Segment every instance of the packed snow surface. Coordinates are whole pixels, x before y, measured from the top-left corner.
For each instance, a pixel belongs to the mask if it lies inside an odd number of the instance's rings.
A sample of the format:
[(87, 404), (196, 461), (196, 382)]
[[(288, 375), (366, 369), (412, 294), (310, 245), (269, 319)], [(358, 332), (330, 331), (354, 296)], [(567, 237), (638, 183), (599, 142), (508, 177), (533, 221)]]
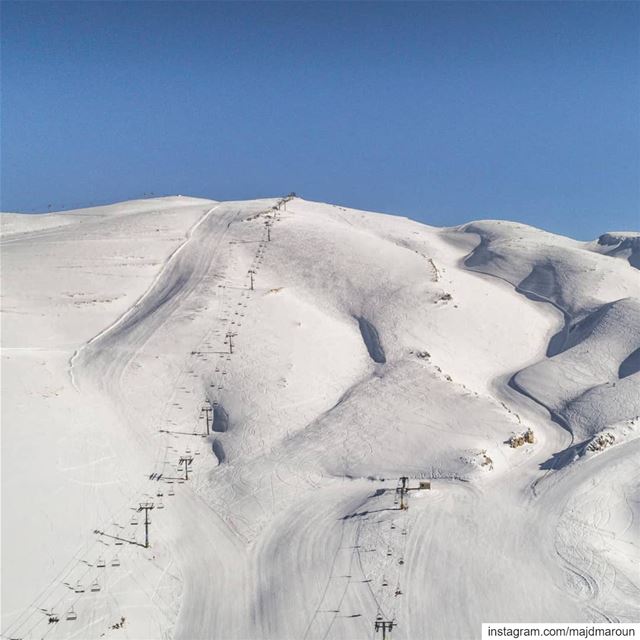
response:
[[(587, 244), (514, 223), (487, 220), (442, 230), (402, 218), (285, 197), (229, 203), (174, 196), (57, 214), (2, 216), (2, 629), (3, 638), (301, 640), (373, 638), (375, 618), (395, 622), (394, 640), (477, 638), (482, 622), (640, 621), (639, 531), (640, 291), (638, 234), (611, 232)], [(407, 509), (402, 510), (397, 490), (400, 476), (408, 477)], [(145, 510), (149, 505), (149, 547), (145, 547)], [(533, 442), (522, 442), (527, 429), (533, 430)]]

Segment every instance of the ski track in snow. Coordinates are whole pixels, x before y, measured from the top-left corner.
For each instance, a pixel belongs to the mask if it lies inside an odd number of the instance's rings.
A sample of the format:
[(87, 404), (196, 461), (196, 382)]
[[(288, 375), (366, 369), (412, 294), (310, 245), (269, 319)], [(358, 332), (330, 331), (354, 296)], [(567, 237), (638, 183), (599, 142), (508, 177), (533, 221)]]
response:
[(69, 361), (69, 374), (72, 385), (76, 391), (79, 391), (75, 381), (73, 370), (75, 361), (79, 358), (82, 352), (93, 343), (114, 330), (141, 307), (147, 298), (154, 290), (163, 276), (171, 265), (172, 261), (176, 260), (180, 253), (191, 240), (196, 229), (221, 205), (218, 204), (207, 211), (191, 228), (188, 232), (184, 242), (170, 255), (150, 286), (144, 294), (123, 314), (118, 319), (95, 336), (74, 352)]

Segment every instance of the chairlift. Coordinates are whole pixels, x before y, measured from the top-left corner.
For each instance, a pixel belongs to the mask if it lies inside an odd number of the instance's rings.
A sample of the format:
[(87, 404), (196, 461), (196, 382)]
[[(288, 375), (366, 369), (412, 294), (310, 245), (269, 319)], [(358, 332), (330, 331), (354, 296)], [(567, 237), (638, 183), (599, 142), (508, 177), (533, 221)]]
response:
[(138, 525), (138, 520), (136, 516), (134, 515), (133, 515), (130, 521), (130, 524), (136, 526), (134, 525)]
[(388, 586), (388, 583), (386, 579), (383, 579), (382, 586), (384, 587)]
[(388, 557), (392, 555), (392, 552), (390, 548), (389, 547), (386, 554)]
[(101, 588), (97, 580), (97, 579), (91, 584), (90, 591), (93, 592), (98, 592), (102, 589)]
[(125, 543), (119, 538), (117, 538), (114, 544), (117, 546), (121, 546)]
[(77, 614), (72, 606), (67, 612), (66, 615), (66, 620), (72, 621), (77, 619)]
[(402, 535), (407, 535), (407, 530), (405, 529), (402, 530)]
[(161, 497), (163, 496), (163, 492), (159, 490), (158, 490), (156, 495), (158, 496), (156, 497)]
[(75, 593), (84, 593), (85, 591), (84, 587), (80, 581), (78, 581), (74, 589)]
[(163, 509), (164, 507), (164, 505), (161, 499), (156, 506), (159, 509)]
[(170, 496), (174, 496), (175, 494), (175, 492), (173, 486), (171, 486), (168, 492), (169, 497)]
[(113, 567), (117, 567), (121, 565), (119, 558), (116, 554), (111, 561), (111, 566)]
[(105, 568), (106, 564), (104, 559), (103, 557), (99, 557), (97, 560), (96, 565), (99, 568)]

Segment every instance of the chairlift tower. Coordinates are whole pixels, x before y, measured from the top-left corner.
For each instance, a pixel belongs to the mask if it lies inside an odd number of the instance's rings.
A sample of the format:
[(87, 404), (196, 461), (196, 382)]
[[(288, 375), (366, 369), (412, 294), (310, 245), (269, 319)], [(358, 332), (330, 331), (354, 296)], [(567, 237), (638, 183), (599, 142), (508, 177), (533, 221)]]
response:
[(149, 511), (154, 508), (154, 502), (144, 502), (139, 505), (138, 512), (145, 511), (145, 519), (144, 523), (145, 527), (145, 548), (149, 548), (149, 526), (150, 522), (149, 517)]
[(403, 476), (399, 478), (400, 485), (395, 491), (400, 494), (400, 510), (404, 510), (408, 509), (408, 503), (404, 501), (407, 498), (410, 491), (431, 490), (431, 481), (419, 481), (417, 488), (408, 486), (409, 477)]
[(386, 640), (387, 636), (387, 630), (390, 634), (396, 624), (393, 620), (389, 621), (382, 620), (380, 616), (375, 622), (374, 626), (376, 633), (382, 629), (382, 640)]
[(212, 407), (208, 399), (203, 405), (202, 410), (205, 414), (206, 430), (206, 434), (210, 436), (210, 420), (212, 411)]
[(400, 510), (404, 510), (408, 508), (408, 504), (405, 503), (405, 495), (407, 494), (408, 488), (407, 490), (408, 477), (402, 476), (399, 480), (401, 484), (399, 488), (400, 498)]
[(255, 270), (251, 269), (248, 272), (248, 273), (250, 277), (250, 290), (254, 290), (254, 280)]
[(229, 349), (229, 353), (233, 355), (233, 343), (232, 339), (238, 334), (232, 332), (230, 329), (226, 334), (226, 338), (228, 339)]
[(189, 456), (182, 456), (179, 460), (179, 465), (183, 465), (184, 463), (184, 475), (185, 473), (184, 479), (188, 481), (188, 477), (189, 467), (193, 461), (193, 457)]

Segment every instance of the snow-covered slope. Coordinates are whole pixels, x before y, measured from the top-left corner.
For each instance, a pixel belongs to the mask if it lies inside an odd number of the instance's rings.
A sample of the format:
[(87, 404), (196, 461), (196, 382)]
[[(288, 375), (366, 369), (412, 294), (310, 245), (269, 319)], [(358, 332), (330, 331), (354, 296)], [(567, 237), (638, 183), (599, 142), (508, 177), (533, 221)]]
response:
[[(549, 234), (519, 225), (501, 222), (468, 224), (463, 230), (481, 235), (481, 243), (464, 263), (470, 268), (502, 278), (512, 284), (518, 292), (533, 299), (546, 301), (564, 315), (564, 324), (550, 342), (547, 351), (547, 358), (517, 373), (512, 380), (513, 385), (545, 406), (559, 422), (569, 429), (577, 442), (582, 442), (614, 424), (631, 420), (640, 414), (640, 396), (636, 374), (640, 368), (637, 349), (640, 342), (640, 275), (628, 263), (612, 261), (608, 254), (585, 253), (592, 245), (557, 239)], [(630, 246), (639, 239), (627, 234), (623, 242)], [(614, 236), (607, 234), (600, 239)]]
[(596, 242), (591, 244), (589, 248), (594, 251), (608, 255), (622, 258), (627, 260), (630, 264), (636, 268), (640, 268), (640, 237), (638, 233), (628, 232), (612, 232), (601, 235)]
[[(6, 637), (93, 638), (370, 638), (377, 616), (398, 622), (393, 638), (477, 638), (482, 621), (638, 620), (637, 486), (640, 286), (634, 260), (638, 236), (608, 233), (595, 243), (580, 243), (514, 223), (487, 221), (441, 230), (401, 218), (288, 198), (222, 203), (180, 197), (139, 201), (62, 214), (2, 217), (3, 631)], [(409, 491), (409, 510), (398, 508), (398, 477), (407, 475), (410, 488), (429, 478), (432, 490)], [(511, 449), (507, 440), (531, 427), (536, 442)], [(144, 547), (143, 503), (152, 503), (149, 549)]]

